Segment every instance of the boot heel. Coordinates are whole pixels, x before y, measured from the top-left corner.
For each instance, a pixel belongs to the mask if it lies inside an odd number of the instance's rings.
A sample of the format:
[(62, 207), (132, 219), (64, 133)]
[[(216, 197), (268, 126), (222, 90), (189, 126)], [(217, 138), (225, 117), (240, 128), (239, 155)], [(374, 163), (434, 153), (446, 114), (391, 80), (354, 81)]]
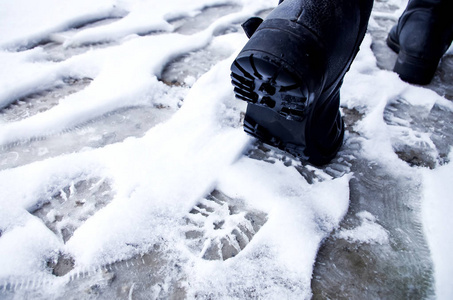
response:
[(403, 81), (409, 82), (414, 84), (425, 85), (430, 83), (438, 66), (439, 60), (425, 60), (407, 55), (402, 51), (398, 52), (398, 57), (394, 67), (394, 72), (396, 72)]

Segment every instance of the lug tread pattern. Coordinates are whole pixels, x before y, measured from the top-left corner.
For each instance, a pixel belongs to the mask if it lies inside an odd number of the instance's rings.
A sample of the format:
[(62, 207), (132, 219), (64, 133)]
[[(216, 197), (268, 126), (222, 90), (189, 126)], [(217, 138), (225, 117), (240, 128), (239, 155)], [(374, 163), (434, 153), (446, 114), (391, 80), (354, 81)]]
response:
[(282, 65), (271, 61), (265, 57), (259, 57), (252, 55), (237, 58), (233, 64), (231, 70), (232, 70), (231, 77), (236, 98), (254, 104), (272, 109), (280, 115), (289, 120), (301, 121), (305, 118), (307, 109), (307, 98), (303, 91), (301, 81), (289, 70)]

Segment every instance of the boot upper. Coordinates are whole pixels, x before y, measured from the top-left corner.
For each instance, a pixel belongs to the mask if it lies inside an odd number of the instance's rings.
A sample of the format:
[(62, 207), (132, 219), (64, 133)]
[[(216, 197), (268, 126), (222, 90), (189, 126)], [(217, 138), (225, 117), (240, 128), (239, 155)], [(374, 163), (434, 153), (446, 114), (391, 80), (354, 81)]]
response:
[[(326, 61), (324, 73), (326, 78), (326, 86), (336, 82), (338, 78), (343, 76), (345, 72), (345, 66), (349, 65), (351, 60), (355, 56), (358, 45), (363, 39), (372, 5), (372, 1), (364, 0), (340, 0), (336, 1), (324, 0), (286, 0), (279, 5), (278, 9), (273, 10), (265, 20), (278, 19), (284, 19), (294, 21), (306, 28), (314, 34), (324, 50), (324, 54)], [(299, 51), (303, 53), (305, 49), (291, 49), (291, 51)]]
[(436, 61), (446, 52), (452, 42), (453, 34), (453, 16), (451, 16), (452, 11), (450, 10), (453, 5), (453, 0), (451, 3), (436, 1), (411, 1), (405, 11), (400, 18), (398, 24), (391, 29), (389, 36), (399, 49), (397, 51), (402, 51), (408, 55), (428, 61), (432, 60)]

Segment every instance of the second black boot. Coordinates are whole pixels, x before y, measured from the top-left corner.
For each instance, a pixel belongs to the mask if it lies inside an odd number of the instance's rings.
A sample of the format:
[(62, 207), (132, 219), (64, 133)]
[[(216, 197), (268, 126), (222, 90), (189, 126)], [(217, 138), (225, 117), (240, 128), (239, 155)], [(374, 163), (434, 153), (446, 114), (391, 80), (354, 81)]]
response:
[(231, 75), (236, 97), (248, 102), (244, 125), (244, 130), (266, 143), (286, 151), (316, 165), (328, 163), (337, 153), (343, 142), (344, 130), (343, 121), (339, 111), (340, 95), (339, 91), (344, 77), (358, 51), (365, 34), (373, 0), (286, 0), (271, 12), (267, 18), (260, 25), (255, 21), (251, 22), (254, 28), (249, 41), (241, 51), (231, 66)]
[(398, 53), (398, 57), (394, 67), (394, 71), (399, 74), (402, 80), (412, 83), (419, 84), (429, 84), (432, 78), (441, 58), (451, 44), (453, 37), (453, 0), (410, 0), (405, 10), (399, 19), (398, 24), (391, 29), (387, 39), (387, 43), (391, 49)]

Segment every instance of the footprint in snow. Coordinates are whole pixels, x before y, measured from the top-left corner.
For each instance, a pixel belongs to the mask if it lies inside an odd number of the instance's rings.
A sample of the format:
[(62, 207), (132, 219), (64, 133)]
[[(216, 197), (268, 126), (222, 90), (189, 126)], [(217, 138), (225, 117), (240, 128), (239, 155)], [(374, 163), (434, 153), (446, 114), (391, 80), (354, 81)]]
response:
[(112, 17), (87, 21), (65, 31), (53, 33), (48, 36), (47, 39), (40, 41), (37, 46), (41, 47), (47, 55), (48, 61), (59, 62), (64, 61), (76, 55), (79, 55), (93, 50), (110, 47), (118, 44), (118, 43), (108, 39), (88, 40), (84, 42), (69, 45), (65, 45), (65, 42), (80, 33), (111, 24), (120, 20), (125, 16)]
[(242, 201), (235, 199), (229, 197), (218, 190), (214, 190), (205, 198), (192, 208), (186, 218), (186, 229), (185, 234), (188, 246), (195, 254), (204, 259), (209, 260), (226, 260), (239, 254), (250, 242), (267, 220), (267, 215), (263, 212), (247, 208)]
[[(201, 31), (205, 29), (220, 17), (232, 13), (240, 11), (241, 7), (237, 5), (231, 4), (220, 4), (218, 5), (208, 6), (200, 10), (201, 11), (193, 16), (186, 16), (170, 18), (167, 19), (167, 22), (174, 26), (174, 32), (177, 33), (187, 35), (191, 35)], [(219, 35), (226, 32), (219, 32), (215, 34)], [(236, 31), (236, 28), (231, 30)]]
[(351, 168), (357, 152), (359, 151), (361, 147), (360, 140), (349, 134), (345, 139), (344, 145), (335, 158), (327, 164), (323, 166), (313, 166), (305, 162), (301, 161), (295, 157), (281, 150), (263, 143), (257, 140), (255, 141), (246, 154), (249, 158), (262, 161), (273, 164), (277, 163), (281, 163), (288, 167), (294, 167), (307, 182), (307, 183), (312, 184), (341, 177), (351, 172)]
[[(100, 19), (96, 19), (87, 21), (62, 32), (51, 33), (47, 38), (29, 46), (30, 49), (39, 46), (48, 54), (47, 60), (57, 62), (61, 62), (73, 56), (85, 53), (89, 51), (119, 45), (117, 36), (110, 37), (102, 32), (102, 30), (114, 25), (128, 15), (124, 12), (117, 12), (115, 16)], [(213, 22), (220, 17), (240, 10), (240, 6), (227, 4), (210, 6), (206, 7), (193, 16), (170, 17), (166, 21), (174, 27), (173, 32), (186, 35), (194, 34), (205, 29)], [(130, 32), (142, 36), (155, 35), (167, 33), (161, 29), (145, 29), (134, 32)], [(223, 34), (230, 30), (234, 31), (238, 29), (229, 28), (224, 32), (215, 33), (219, 35)]]
[(452, 140), (453, 136), (453, 111), (436, 103), (431, 107), (414, 105), (402, 97), (399, 97), (389, 102), (384, 111), (384, 120), (389, 127), (391, 135), (393, 149), (400, 159), (412, 166), (427, 167), (432, 169), (439, 165), (447, 163), (450, 150), (450, 146), (448, 142)]
[(46, 111), (59, 104), (59, 101), (69, 95), (79, 92), (88, 86), (91, 82), (91, 78), (63, 78), (60, 83), (50, 88), (43, 90), (38, 89), (14, 101), (8, 105), (0, 109), (0, 121), (7, 123), (19, 121)]
[(32, 214), (41, 219), (48, 228), (53, 232), (65, 243), (71, 238), (75, 230), (98, 211), (105, 206), (112, 200), (114, 195), (108, 180), (95, 177), (71, 182), (72, 183), (60, 189), (49, 199), (41, 201), (39, 205), (33, 209)]

